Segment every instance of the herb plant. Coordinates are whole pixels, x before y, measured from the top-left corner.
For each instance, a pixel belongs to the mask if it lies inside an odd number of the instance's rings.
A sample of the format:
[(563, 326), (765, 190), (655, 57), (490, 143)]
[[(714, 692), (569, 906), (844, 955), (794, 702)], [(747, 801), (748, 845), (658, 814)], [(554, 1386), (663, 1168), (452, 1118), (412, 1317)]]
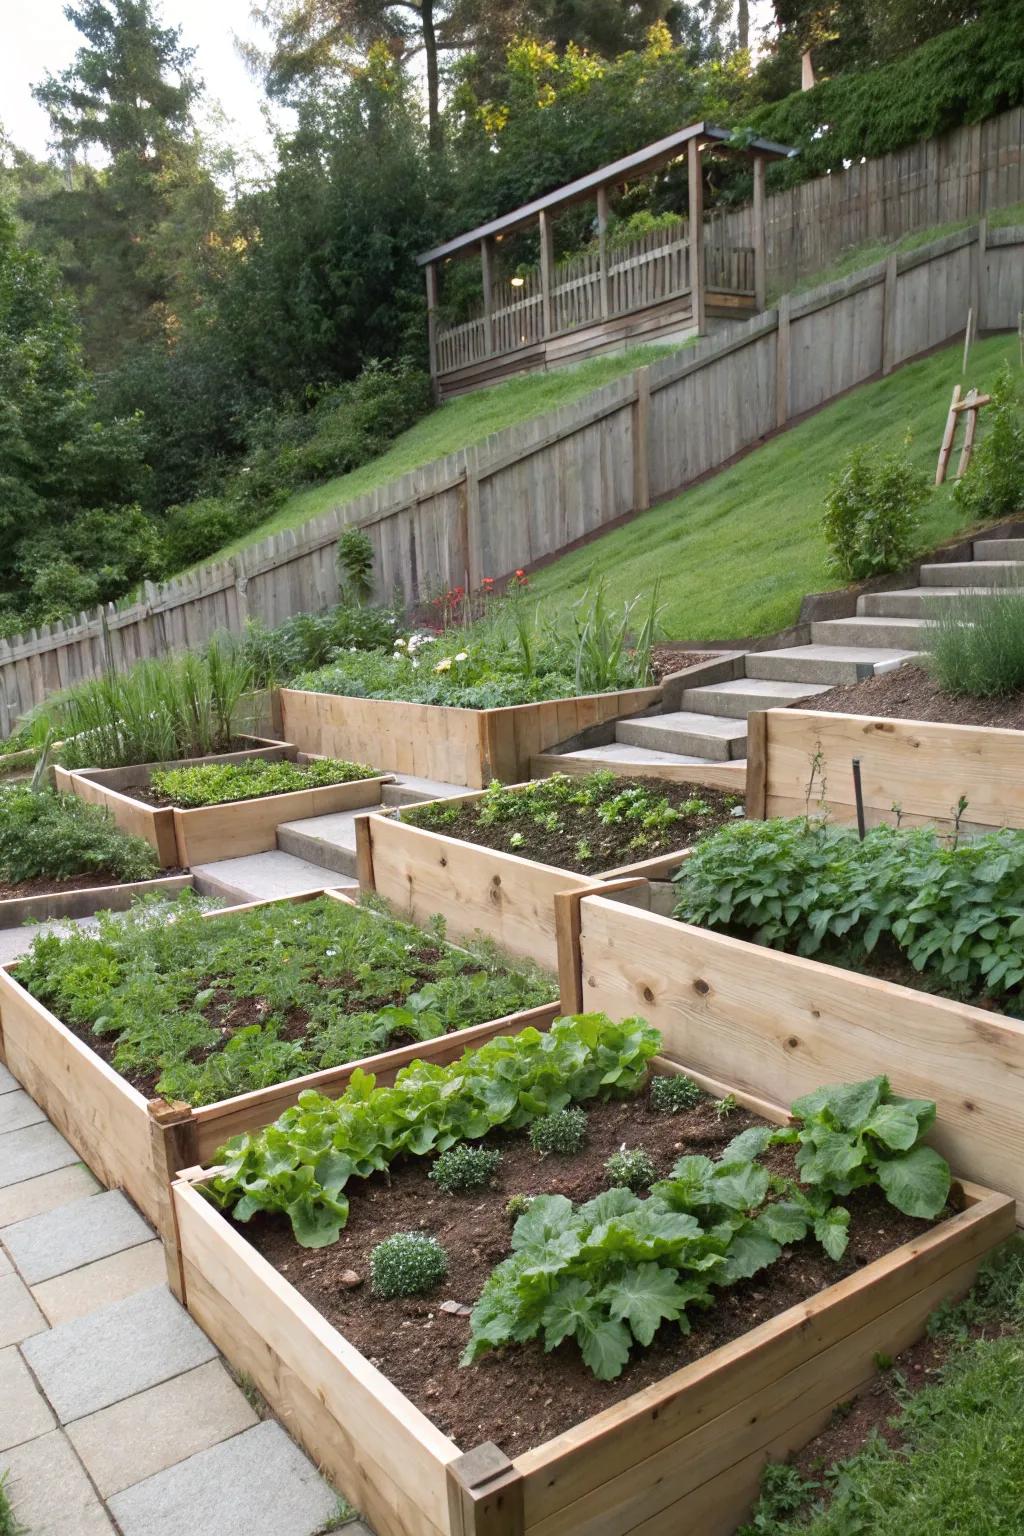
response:
[(651, 1186), (657, 1178), (657, 1170), (649, 1154), (644, 1149), (627, 1149), (624, 1144), (619, 1150), (611, 1155), (604, 1164), (607, 1181), (610, 1187), (625, 1187), (638, 1194)]
[(531, 1146), (542, 1155), (573, 1155), (581, 1150), (586, 1140), (587, 1132), (587, 1116), (577, 1105), (554, 1110), (534, 1121), (529, 1132)]
[(18, 980), (74, 1030), (101, 1033), (113, 1042), (113, 1065), (124, 1074), (170, 1097), (198, 1105), (367, 1056), (398, 1040), (425, 1040), (550, 1000), (552, 982), (526, 965), (510, 966), (488, 945), (457, 949), (444, 944), (439, 930), (424, 931), (370, 910), (323, 898), (300, 904), (276, 904), (225, 917), (205, 919), (196, 900), (188, 893), (172, 907), (143, 903), (120, 917), (101, 916), (97, 933), (42, 934), (18, 966)]
[(702, 1091), (693, 1079), (683, 1074), (671, 1076), (658, 1074), (652, 1078), (650, 1086), (650, 1099), (652, 1108), (661, 1113), (675, 1114), (683, 1112), (696, 1106), (704, 1096)]
[(35, 792), (26, 787), (13, 786), (0, 790), (0, 880), (14, 884), (44, 878), (61, 881), (85, 874), (127, 882), (149, 879), (158, 873), (158, 861), (150, 845), (143, 839), (126, 834), (117, 827), (106, 811), (70, 795), (58, 795), (48, 790)]
[(238, 763), (211, 763), (164, 770), (153, 770), (150, 780), (152, 789), (180, 808), (196, 808), (345, 783), (374, 776), (377, 770), (366, 765), (332, 759), (314, 760), (301, 767), (287, 760), (276, 761), (254, 758)]
[(394, 1235), (375, 1246), (371, 1256), (371, 1287), (374, 1295), (383, 1300), (431, 1292), (448, 1275), (448, 1256), (436, 1238), (423, 1233), (414, 1231)]
[(525, 1128), (539, 1117), (576, 1101), (627, 1096), (637, 1091), (661, 1042), (657, 1032), (636, 1018), (616, 1023), (599, 1014), (558, 1019), (547, 1033), (528, 1028), (513, 1037), (497, 1037), (447, 1067), (420, 1061), (400, 1070), (393, 1086), (377, 1088), (373, 1076), (357, 1068), (344, 1095), (333, 1100), (308, 1091), (272, 1127), (233, 1139), (216, 1154), (224, 1169), (203, 1189), (241, 1222), (260, 1210), (288, 1215), (300, 1245), (315, 1248), (334, 1242), (347, 1221), (348, 1201), (344, 1191), (349, 1179), (384, 1170), (398, 1155), (441, 1153), (460, 1142), (479, 1139), (499, 1126), (512, 1130)]
[(443, 1192), (450, 1194), (466, 1192), (485, 1187), (491, 1180), (501, 1160), (500, 1150), (473, 1146), (463, 1143), (442, 1152), (435, 1160), (428, 1175)]

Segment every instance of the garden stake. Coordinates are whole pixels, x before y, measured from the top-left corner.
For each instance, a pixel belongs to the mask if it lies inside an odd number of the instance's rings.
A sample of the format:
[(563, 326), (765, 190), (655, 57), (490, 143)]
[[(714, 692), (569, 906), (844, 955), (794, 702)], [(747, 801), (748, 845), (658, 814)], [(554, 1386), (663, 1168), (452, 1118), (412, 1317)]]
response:
[(852, 765), (859, 839), (863, 840), (865, 836), (865, 821), (863, 797), (861, 778), (860, 758), (853, 758)]

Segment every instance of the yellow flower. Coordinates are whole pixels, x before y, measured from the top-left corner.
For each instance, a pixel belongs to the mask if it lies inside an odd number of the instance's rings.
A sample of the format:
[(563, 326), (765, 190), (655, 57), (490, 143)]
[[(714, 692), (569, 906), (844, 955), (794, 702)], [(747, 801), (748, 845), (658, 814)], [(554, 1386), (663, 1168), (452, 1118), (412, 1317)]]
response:
[(434, 668), (435, 672), (443, 672), (449, 670), (452, 664), (452, 657), (446, 657), (436, 664)]

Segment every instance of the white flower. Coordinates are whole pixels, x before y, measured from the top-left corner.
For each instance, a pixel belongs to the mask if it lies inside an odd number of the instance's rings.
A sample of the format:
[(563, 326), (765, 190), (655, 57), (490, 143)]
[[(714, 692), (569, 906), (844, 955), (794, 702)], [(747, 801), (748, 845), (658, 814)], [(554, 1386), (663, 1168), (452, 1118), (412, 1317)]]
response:
[(418, 668), (419, 662), (415, 658), (411, 658), (411, 664), (414, 669)]
[(460, 662), (464, 661), (468, 659), (468, 653), (464, 651), (457, 654), (454, 658), (455, 662)]
[(394, 644), (395, 648), (405, 648), (407, 641), (401, 637), (396, 637)]
[(358, 648), (354, 645), (349, 647), (349, 653), (356, 653)]

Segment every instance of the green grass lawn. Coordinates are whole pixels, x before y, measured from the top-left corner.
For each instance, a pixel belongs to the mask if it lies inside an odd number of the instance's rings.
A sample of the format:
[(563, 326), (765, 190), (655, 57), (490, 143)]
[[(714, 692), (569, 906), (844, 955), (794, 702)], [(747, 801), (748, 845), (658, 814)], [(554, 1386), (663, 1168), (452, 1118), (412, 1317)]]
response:
[[(663, 632), (667, 638), (694, 641), (738, 638), (775, 631), (795, 622), (803, 595), (841, 585), (828, 572), (820, 526), (827, 483), (847, 453), (860, 444), (876, 445), (880, 453), (899, 448), (909, 432), (911, 458), (932, 478), (953, 384), (961, 380), (961, 346), (957, 344), (863, 387), (751, 453), (739, 463), (535, 573), (530, 590), (549, 610), (569, 604), (582, 592), (591, 573), (606, 580), (611, 597), (619, 603), (661, 582)], [(988, 388), (1004, 360), (1019, 361), (1017, 337), (984, 339), (972, 348), (965, 383)], [(932, 491), (923, 512), (925, 546), (932, 546), (955, 534), (962, 525), (949, 485)]]
[(215, 558), (224, 559), (271, 535), (298, 526), (405, 473), (482, 440), (494, 432), (569, 403), (632, 370), (679, 349), (678, 345), (650, 345), (588, 360), (576, 366), (514, 378), (492, 388), (456, 398), (428, 414), (397, 438), (384, 454), (353, 471), (295, 493), (274, 516), (222, 550)]

